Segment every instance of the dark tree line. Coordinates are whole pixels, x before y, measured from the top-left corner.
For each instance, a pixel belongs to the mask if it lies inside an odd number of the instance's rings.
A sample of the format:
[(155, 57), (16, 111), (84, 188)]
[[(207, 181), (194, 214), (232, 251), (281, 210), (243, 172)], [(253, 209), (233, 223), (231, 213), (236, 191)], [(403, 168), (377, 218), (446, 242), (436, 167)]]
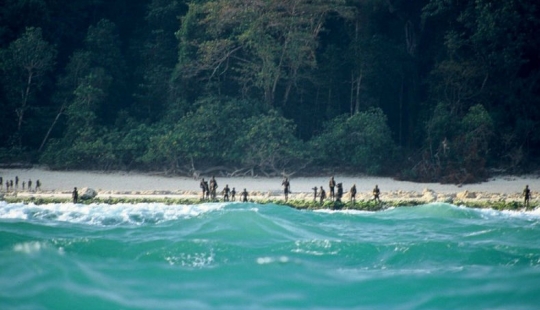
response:
[(46, 164), (54, 169), (136, 169), (188, 174), (220, 172), (232, 174), (261, 173), (269, 175), (336, 171), (391, 175), (410, 180), (460, 183), (478, 181), (488, 176), (490, 169), (519, 173), (536, 167), (540, 148), (539, 122), (540, 118), (540, 38), (534, 34), (540, 25), (540, 5), (532, 0), (213, 0), (116, 0), (110, 1), (0, 0), (0, 162), (26, 162)]

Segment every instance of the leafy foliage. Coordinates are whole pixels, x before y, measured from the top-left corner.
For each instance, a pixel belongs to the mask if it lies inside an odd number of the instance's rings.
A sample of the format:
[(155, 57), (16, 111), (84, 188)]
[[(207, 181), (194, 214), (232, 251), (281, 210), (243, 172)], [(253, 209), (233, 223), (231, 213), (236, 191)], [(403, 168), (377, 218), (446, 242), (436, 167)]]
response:
[(158, 0), (110, 1), (81, 0), (72, 2), (8, 0), (0, 8), (0, 145), (2, 161), (38, 161), (56, 168), (115, 169), (147, 169), (194, 175), (215, 169), (223, 173), (289, 174), (302, 170), (341, 169), (355, 173), (400, 173), (400, 177), (419, 181), (472, 182), (485, 178), (492, 167), (517, 173), (536, 168), (540, 152), (540, 39), (534, 31), (540, 27), (539, 6), (534, 0), (429, 0), (393, 1), (297, 0), (293, 1), (203, 0)]
[(7, 49), (1, 53), (2, 65), (3, 88), (6, 94), (6, 100), (9, 107), (6, 111), (13, 111), (16, 117), (14, 141), (18, 147), (22, 146), (23, 125), (26, 120), (27, 113), (36, 102), (38, 97), (39, 92), (45, 83), (48, 73), (52, 71), (57, 53), (56, 49), (49, 42), (45, 41), (40, 28), (28, 27), (25, 31), (19, 38), (11, 43)]
[(365, 112), (358, 113), (352, 116), (342, 115), (327, 123), (322, 134), (313, 139), (313, 145), (318, 161), (326, 166), (342, 166), (355, 168), (355, 170), (371, 174), (376, 174), (381, 172), (385, 164), (389, 163), (394, 155), (395, 147), (391, 137), (391, 133), (387, 125), (387, 120), (385, 115), (381, 109), (371, 109)]
[(170, 171), (177, 171), (178, 169), (193, 170), (195, 166), (205, 166), (238, 162), (239, 154), (235, 141), (242, 130), (242, 119), (252, 112), (247, 108), (248, 102), (222, 101), (210, 98), (209, 102), (199, 103), (199, 107), (196, 111), (188, 113), (177, 121), (171, 124), (166, 123), (158, 124), (156, 131), (162, 133), (151, 138), (151, 146), (148, 153), (144, 157), (146, 161), (159, 160), (165, 163)]
[(242, 162), (249, 167), (255, 167), (267, 175), (271, 174), (279, 174), (288, 175), (287, 170), (291, 172), (301, 166), (305, 167), (307, 158), (303, 142), (295, 137), (295, 126), (291, 121), (284, 118), (278, 114), (275, 110), (271, 110), (269, 113), (261, 116), (253, 116), (246, 121), (246, 131), (237, 141), (239, 146), (243, 151)]
[(458, 114), (446, 104), (439, 103), (433, 113), (433, 117), (427, 125), (428, 139), (428, 144), (422, 155), (422, 159), (413, 169), (411, 178), (421, 180), (440, 181), (448, 183), (467, 183), (481, 180), (487, 176), (486, 167), (486, 159), (489, 154), (494, 128), (493, 120), (490, 115), (482, 105), (472, 106), (465, 115)]

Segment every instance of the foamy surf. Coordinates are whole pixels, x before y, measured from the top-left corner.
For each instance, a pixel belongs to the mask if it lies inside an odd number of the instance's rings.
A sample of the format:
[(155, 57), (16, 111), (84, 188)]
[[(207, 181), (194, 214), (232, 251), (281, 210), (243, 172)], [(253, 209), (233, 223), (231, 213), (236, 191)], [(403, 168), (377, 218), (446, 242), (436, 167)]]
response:
[(19, 203), (15, 204), (8, 204), (5, 202), (0, 202), (0, 219), (23, 220), (39, 220), (51, 222), (63, 222), (94, 225), (101, 225), (106, 226), (124, 224), (130, 225), (153, 224), (176, 220), (182, 218), (188, 218), (198, 216), (202, 214), (222, 209), (226, 205), (222, 203), (213, 203), (193, 205), (170, 205), (159, 203), (117, 204), (94, 204), (86, 205), (82, 204), (62, 203), (36, 205), (32, 203), (28, 204)]

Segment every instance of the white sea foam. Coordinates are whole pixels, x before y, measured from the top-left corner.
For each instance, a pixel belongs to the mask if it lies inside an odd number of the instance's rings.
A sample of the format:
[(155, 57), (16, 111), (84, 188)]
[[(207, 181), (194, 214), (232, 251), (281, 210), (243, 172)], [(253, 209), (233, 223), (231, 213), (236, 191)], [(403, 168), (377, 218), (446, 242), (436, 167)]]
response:
[(130, 224), (139, 225), (147, 223), (159, 223), (178, 219), (195, 217), (208, 212), (222, 209), (226, 205), (219, 203), (212, 203), (193, 205), (168, 205), (161, 203), (116, 204), (112, 205), (106, 204), (92, 204), (88, 205), (67, 203), (46, 204), (42, 205), (28, 204), (16, 203), (18, 204), (9, 204), (5, 202), (0, 202), (0, 219), (25, 220), (37, 220), (80, 223), (95, 225), (105, 225)]
[(256, 259), (257, 264), (262, 265), (270, 264), (275, 263), (280, 263), (285, 264), (283, 263), (288, 263), (290, 259), (286, 256), (281, 256), (279, 257), (260, 257)]
[[(416, 207), (417, 208), (438, 208), (442, 206), (453, 209), (460, 210), (464, 212), (476, 212), (481, 216), (487, 218), (500, 217), (529, 218), (536, 219), (540, 218), (540, 207), (530, 211), (518, 210), (498, 210), (486, 208), (484, 209), (471, 208), (464, 205), (456, 205), (436, 203), (432, 203)], [(353, 215), (378, 214), (382, 211), (345, 210), (341, 210), (319, 209), (312, 212), (331, 214), (346, 214)], [(390, 211), (399, 210), (400, 208), (393, 207), (383, 210), (385, 211)], [(403, 211), (408, 213), (411, 209)], [(437, 209), (429, 209), (433, 211)]]
[(540, 209), (536, 209), (528, 211), (522, 210), (506, 210), (484, 209), (471, 209), (480, 214), (485, 218), (491, 218), (506, 217), (511, 218), (534, 219), (540, 219)]
[(319, 213), (325, 213), (332, 214), (336, 213), (343, 214), (350, 214), (354, 215), (361, 214), (370, 214), (376, 212), (374, 211), (353, 210), (348, 209), (344, 210), (340, 210), (322, 209), (316, 209), (318, 210), (314, 210), (314, 212)]
[(215, 255), (213, 251), (209, 253), (182, 253), (178, 255), (174, 256), (166, 256), (165, 259), (170, 265), (179, 265), (185, 267), (201, 268), (210, 266), (214, 263), (215, 259)]
[(39, 252), (47, 247), (48, 246), (44, 243), (36, 241), (31, 241), (33, 242), (27, 242), (15, 244), (12, 249), (16, 252), (19, 252), (27, 254), (30, 254)]
[(295, 241), (296, 248), (290, 252), (312, 255), (316, 256), (331, 255), (335, 255), (339, 253), (339, 250), (333, 248), (333, 243), (338, 243), (342, 242), (338, 240), (331, 241), (327, 239), (323, 240), (302, 240)]

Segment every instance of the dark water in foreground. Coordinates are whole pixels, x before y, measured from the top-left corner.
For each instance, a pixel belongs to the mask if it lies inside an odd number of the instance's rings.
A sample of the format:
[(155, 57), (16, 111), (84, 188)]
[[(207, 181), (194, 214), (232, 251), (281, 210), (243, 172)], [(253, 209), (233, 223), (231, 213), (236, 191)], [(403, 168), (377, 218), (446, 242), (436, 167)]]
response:
[(162, 204), (76, 205), (70, 204), (30, 205), (0, 203), (0, 309), (207, 309), (330, 308), (469, 309), (538, 309), (540, 305), (540, 212), (521, 213), (471, 209), (442, 204), (397, 208), (379, 212), (339, 211), (300, 211), (283, 206), (233, 203), (170, 206)]

